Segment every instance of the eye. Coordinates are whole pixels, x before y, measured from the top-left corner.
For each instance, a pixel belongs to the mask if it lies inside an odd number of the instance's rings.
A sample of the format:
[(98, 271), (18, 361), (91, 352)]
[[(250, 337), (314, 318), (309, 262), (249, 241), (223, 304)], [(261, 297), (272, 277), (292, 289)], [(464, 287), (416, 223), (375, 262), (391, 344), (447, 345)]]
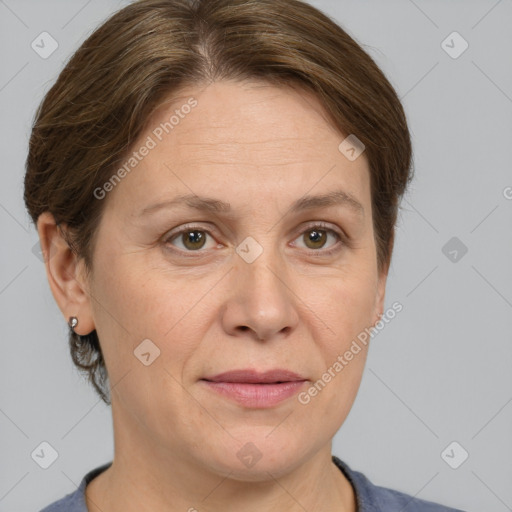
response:
[[(178, 247), (183, 250), (190, 252), (197, 251), (204, 248), (207, 242), (207, 238), (212, 236), (209, 231), (195, 227), (187, 227), (175, 233), (166, 239), (165, 243), (169, 243)], [(181, 245), (175, 243), (173, 242), (179, 242)], [(215, 243), (211, 246), (214, 247)]]
[[(335, 243), (336, 241), (343, 242), (343, 236), (335, 230), (328, 228), (322, 224), (318, 224), (309, 227), (296, 239), (304, 243), (306, 249), (310, 249), (318, 252), (319, 249), (323, 249), (327, 243), (329, 237), (333, 238)], [(328, 249), (321, 251), (324, 254), (328, 254), (342, 248), (338, 246), (343, 245), (334, 243)]]
[[(308, 227), (297, 239), (295, 239), (293, 245), (326, 255), (341, 249), (344, 244), (344, 238), (342, 234), (333, 229), (328, 227), (321, 223), (317, 223)], [(183, 252), (205, 252), (200, 249), (215, 248), (217, 245), (210, 231), (204, 229), (198, 226), (184, 226), (182, 229), (168, 236), (164, 241), (165, 244), (169, 244), (179, 249)], [(330, 248), (324, 249), (330, 239), (334, 241)], [(211, 238), (210, 246), (207, 246), (208, 238)]]

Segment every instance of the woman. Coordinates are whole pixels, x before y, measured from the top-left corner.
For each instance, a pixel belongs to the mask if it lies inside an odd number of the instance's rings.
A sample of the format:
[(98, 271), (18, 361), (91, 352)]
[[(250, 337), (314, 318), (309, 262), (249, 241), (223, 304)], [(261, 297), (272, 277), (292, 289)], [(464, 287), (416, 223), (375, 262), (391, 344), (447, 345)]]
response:
[(86, 474), (77, 490), (47, 507), (43, 511), (275, 511), (440, 511), (449, 509), (376, 485), (331, 454), (332, 439), (348, 415), (360, 383), (368, 348), (367, 332), (384, 314), (384, 297), (399, 202), (410, 180), (411, 142), (403, 109), (393, 88), (369, 56), (339, 26), (311, 6), (296, 0), (142, 0), (125, 7), (102, 25), (80, 47), (45, 98), (37, 114), (32, 133), (25, 182), (25, 202), (39, 234), (51, 290), (70, 327), (71, 355), (107, 404), (112, 404), (115, 460)]

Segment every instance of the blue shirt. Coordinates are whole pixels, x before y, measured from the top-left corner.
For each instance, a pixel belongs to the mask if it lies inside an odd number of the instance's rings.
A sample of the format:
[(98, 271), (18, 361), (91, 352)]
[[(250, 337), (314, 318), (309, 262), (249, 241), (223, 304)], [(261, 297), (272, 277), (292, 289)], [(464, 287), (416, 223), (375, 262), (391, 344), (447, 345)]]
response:
[[(398, 491), (374, 485), (361, 473), (353, 470), (336, 456), (332, 456), (333, 461), (351, 483), (355, 493), (357, 505), (357, 512), (464, 512), (458, 509), (449, 508), (432, 502), (419, 499)], [(41, 512), (88, 512), (85, 500), (85, 489), (87, 484), (113, 463), (109, 462), (92, 470), (84, 476), (77, 490), (65, 496), (61, 499), (45, 507)]]

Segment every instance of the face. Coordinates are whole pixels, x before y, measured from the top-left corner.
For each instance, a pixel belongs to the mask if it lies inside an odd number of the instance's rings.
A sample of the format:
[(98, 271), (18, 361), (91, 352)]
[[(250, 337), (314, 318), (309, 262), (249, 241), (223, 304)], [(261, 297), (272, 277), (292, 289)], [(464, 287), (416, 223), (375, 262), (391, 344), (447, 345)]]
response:
[[(107, 187), (105, 210), (97, 234), (92, 273), (86, 285), (92, 298), (81, 306), (80, 316), (98, 331), (110, 379), (116, 438), (135, 439), (143, 452), (190, 461), (204, 469), (245, 479), (266, 478), (267, 470), (275, 475), (302, 462), (328, 444), (347, 416), (358, 389), (366, 356), (365, 345), (349, 360), (344, 356), (360, 333), (377, 321), (383, 307), (385, 274), (378, 275), (373, 227), (368, 164), (364, 154), (351, 162), (337, 149), (344, 137), (330, 125), (317, 100), (306, 92), (259, 83), (222, 81), (203, 87), (189, 87), (155, 113), (133, 150), (145, 154), (115, 186)], [(282, 386), (213, 384), (203, 380), (233, 370), (261, 371), (285, 369), (299, 376), (299, 382)], [(243, 461), (246, 455), (262, 457), (251, 467)]]

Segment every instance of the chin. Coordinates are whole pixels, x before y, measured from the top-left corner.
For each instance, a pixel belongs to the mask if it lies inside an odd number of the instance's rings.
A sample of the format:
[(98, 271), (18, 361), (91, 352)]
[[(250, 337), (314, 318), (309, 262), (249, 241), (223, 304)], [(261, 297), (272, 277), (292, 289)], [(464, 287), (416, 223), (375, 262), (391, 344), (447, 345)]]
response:
[[(289, 435), (279, 436), (276, 432), (268, 434), (273, 431), (266, 426), (259, 431), (250, 435), (247, 431), (245, 436), (228, 436), (227, 444), (217, 444), (214, 452), (209, 455), (208, 460), (204, 459), (204, 452), (199, 454), (203, 456), (202, 463), (215, 472), (227, 476), (231, 479), (250, 482), (267, 481), (273, 477), (279, 478), (287, 474), (300, 464), (301, 460), (306, 456), (303, 443), (299, 443), (298, 439), (294, 441)], [(210, 449), (214, 447), (210, 444)]]

